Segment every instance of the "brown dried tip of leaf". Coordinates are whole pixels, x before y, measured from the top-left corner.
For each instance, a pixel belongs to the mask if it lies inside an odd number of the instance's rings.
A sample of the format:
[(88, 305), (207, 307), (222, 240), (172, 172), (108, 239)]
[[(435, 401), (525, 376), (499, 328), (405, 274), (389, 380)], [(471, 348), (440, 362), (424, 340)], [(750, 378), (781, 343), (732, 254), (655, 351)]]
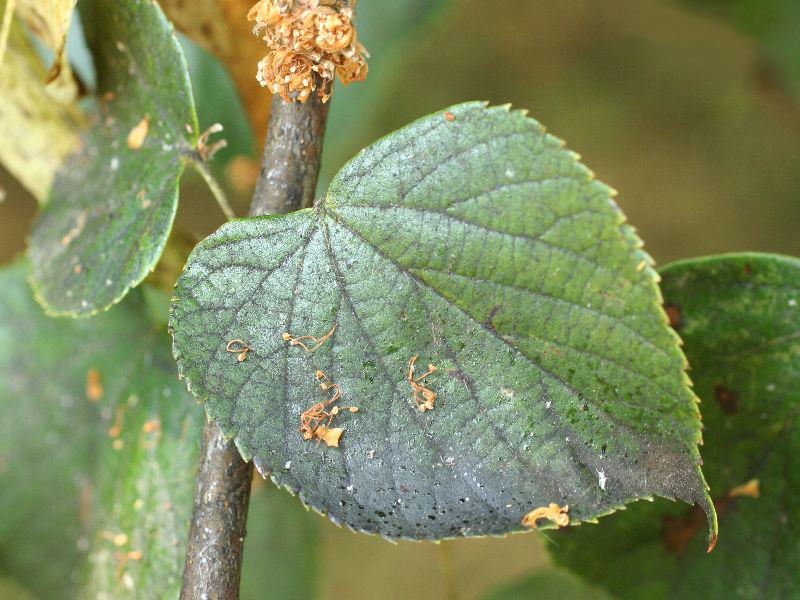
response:
[(143, 145), (148, 133), (150, 120), (150, 117), (146, 115), (144, 118), (131, 129), (127, 137), (127, 144), (130, 149), (135, 150), (140, 149)]
[(97, 402), (102, 398), (104, 390), (102, 385), (100, 373), (98, 369), (93, 367), (87, 371), (86, 386), (86, 393), (87, 397), (90, 402)]
[(272, 50), (258, 65), (257, 80), (288, 102), (305, 102), (315, 90), (325, 103), (330, 97), (333, 80), (336, 74), (345, 85), (366, 79), (368, 71), (366, 60), (367, 50), (357, 41), (357, 31), (353, 25), (354, 11), (337, 0), (261, 0), (248, 12), (248, 20), (255, 22), (254, 32), (262, 38)]
[(739, 497), (760, 498), (760, 483), (759, 479), (755, 478), (735, 487), (728, 492), (728, 496), (732, 498)]
[(525, 515), (522, 521), (522, 525), (531, 528), (537, 528), (537, 522), (541, 519), (547, 519), (559, 527), (563, 527), (569, 525), (569, 518), (568, 514), (569, 506), (562, 507), (555, 503), (551, 503), (546, 507), (541, 507), (537, 508)]

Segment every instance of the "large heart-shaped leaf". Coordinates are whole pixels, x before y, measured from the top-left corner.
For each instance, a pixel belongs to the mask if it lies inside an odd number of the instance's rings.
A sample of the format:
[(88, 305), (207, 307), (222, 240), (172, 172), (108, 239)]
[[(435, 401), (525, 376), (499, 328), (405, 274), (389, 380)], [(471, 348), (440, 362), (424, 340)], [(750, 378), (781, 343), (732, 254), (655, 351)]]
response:
[[(393, 537), (429, 538), (497, 533), (519, 529), (525, 513), (549, 503), (568, 505), (571, 523), (594, 519), (638, 498), (659, 495), (701, 503), (714, 521), (699, 466), (700, 422), (675, 334), (668, 328), (650, 261), (603, 184), (539, 124), (521, 113), (470, 102), (422, 119), (369, 147), (342, 169), (317, 207), (286, 216), (243, 219), (226, 224), (195, 249), (176, 288), (171, 324), (180, 372), (226, 436), (233, 436), (243, 456), (316, 509), (353, 528)], [(334, 426), (346, 429), (340, 448), (320, 446), (299, 434), (301, 413), (325, 397), (314, 374), (318, 370), (341, 387), (343, 405), (356, 405), (361, 411), (338, 416)], [(419, 354), (415, 380), (430, 362), (439, 369), (423, 381), (438, 396), (434, 410), (420, 411), (408, 380), (410, 361)], [(307, 353), (283, 335), (325, 337), (317, 350)]]
[(0, 271), (0, 460), (0, 571), (8, 571), (43, 597), (69, 597), (81, 587), (80, 597), (148, 597), (177, 596), (192, 506), (195, 468), (203, 419), (182, 384), (177, 379), (166, 333), (153, 327), (146, 318), (144, 300), (137, 292), (109, 313), (87, 320), (57, 320), (46, 317), (33, 299), (25, 280), (28, 269), (19, 265)]
[(82, 149), (65, 164), (56, 177), (50, 197), (34, 227), (29, 250), (33, 265), (32, 279), (38, 298), (48, 312), (57, 315), (88, 316), (117, 302), (153, 268), (167, 240), (177, 207), (179, 178), (197, 140), (197, 123), (186, 62), (171, 26), (156, 3), (149, 0), (90, 0), (80, 5), (88, 42), (94, 56), (98, 79), (98, 103), (97, 122), (82, 139)]
[(677, 263), (662, 270), (664, 294), (683, 339), (697, 391), (702, 400), (705, 427), (704, 465), (720, 518), (721, 533), (717, 549), (708, 557), (703, 556), (702, 515), (667, 502), (633, 506), (596, 527), (582, 527), (559, 536), (551, 549), (555, 559), (623, 598), (794, 598), (800, 591), (800, 389), (800, 261), (784, 257), (752, 254), (723, 256)]

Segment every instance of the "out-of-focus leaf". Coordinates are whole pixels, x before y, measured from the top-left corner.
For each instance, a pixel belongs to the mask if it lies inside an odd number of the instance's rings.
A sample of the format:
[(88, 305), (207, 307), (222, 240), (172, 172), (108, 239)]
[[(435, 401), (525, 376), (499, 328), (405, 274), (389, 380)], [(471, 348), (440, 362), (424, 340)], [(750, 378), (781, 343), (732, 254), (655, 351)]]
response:
[(558, 570), (549, 570), (534, 574), (521, 580), (502, 587), (493, 591), (484, 597), (484, 600), (528, 600), (538, 598), (549, 600), (610, 600), (609, 596), (601, 590), (594, 589), (568, 573)]
[(256, 0), (199, 0), (188, 2), (181, 0), (162, 0), (161, 4), (169, 18), (175, 23), (176, 27), (201, 46), (219, 58), (228, 69), (246, 109), (255, 135), (260, 145), (265, 136), (270, 112), (270, 93), (256, 81), (257, 64), (268, 52), (266, 45), (253, 34), (252, 23), (247, 20), (247, 13)]
[(25, 278), (28, 269), (19, 265), (0, 270), (0, 409), (4, 415), (0, 425), (0, 567), (43, 597), (69, 597), (80, 588), (82, 597), (145, 598), (177, 595), (189, 522), (202, 417), (176, 376), (165, 333), (149, 324), (139, 292), (111, 312), (88, 320), (57, 320), (46, 317), (31, 296)]
[(702, 514), (667, 502), (639, 503), (595, 526), (584, 526), (555, 537), (555, 544), (550, 547), (555, 559), (592, 582), (603, 585), (621, 598), (703, 598), (795, 598), (800, 590), (800, 345), (800, 260), (772, 255), (745, 254), (706, 258), (678, 263), (664, 267), (662, 288), (672, 319), (684, 339), (697, 393), (701, 396), (705, 429), (704, 466), (720, 518), (720, 538), (715, 551), (705, 557)]
[(84, 116), (73, 104), (63, 104), (50, 97), (44, 87), (46, 70), (38, 54), (20, 25), (15, 22), (11, 27), (8, 50), (0, 68), (0, 161), (39, 201), (43, 201), (48, 194), (56, 171), (69, 153), (77, 147), (78, 135), (84, 124)]
[(795, 0), (680, 0), (684, 3), (711, 14), (718, 15), (729, 21), (737, 29), (755, 38), (759, 43), (768, 61), (776, 68), (782, 83), (792, 91), (795, 96), (800, 97), (800, 3)]
[[(351, 527), (389, 537), (428, 538), (496, 534), (519, 529), (527, 512), (553, 502), (568, 506), (571, 523), (598, 518), (641, 496), (660, 495), (700, 503), (716, 523), (699, 466), (700, 420), (675, 333), (667, 325), (650, 260), (612, 198), (614, 194), (537, 122), (519, 112), (469, 102), (421, 119), (364, 150), (342, 169), (317, 207), (285, 216), (243, 219), (228, 223), (196, 247), (176, 287), (171, 323), (179, 369), (224, 434), (234, 438), (243, 456), (310, 506)], [(314, 374), (319, 369), (342, 388), (342, 405), (356, 405), (361, 412), (338, 417), (335, 426), (347, 428), (340, 448), (320, 446), (298, 434), (301, 413), (325, 397)], [(410, 360), (419, 354), (418, 378), (431, 362), (439, 369), (424, 381), (438, 396), (434, 410), (419, 411), (409, 380)], [(316, 351), (307, 353), (284, 336), (321, 336), (332, 334)], [(241, 339), (250, 352), (237, 357), (228, 344)]]
[(256, 600), (266, 597), (285, 599), (307, 599), (316, 598), (320, 583), (324, 581), (324, 576), (320, 577), (320, 544), (319, 533), (320, 517), (307, 511), (289, 495), (269, 484), (256, 479), (249, 505), (241, 588), (241, 599), (246, 600)]
[(358, 2), (356, 22), (359, 39), (370, 53), (369, 61), (369, 75), (366, 81), (349, 86), (337, 85), (333, 96), (330, 116), (328, 121), (320, 181), (320, 194), (324, 191), (333, 176), (345, 161), (379, 135), (383, 135), (386, 131), (376, 131), (376, 120), (390, 100), (394, 85), (398, 85), (405, 61), (414, 54), (415, 46), (423, 41), (436, 19), (449, 5), (453, 4), (452, 0), (394, 0), (390, 2)]
[(49, 314), (85, 317), (107, 308), (119, 300), (151, 271), (158, 260), (169, 235), (178, 203), (178, 184), (187, 157), (196, 143), (198, 127), (186, 62), (173, 30), (156, 3), (149, 0), (89, 0), (81, 5), (87, 39), (94, 56), (98, 79), (99, 110), (96, 123), (82, 139), (81, 151), (71, 157), (57, 175), (49, 201), (34, 225), (29, 251), (33, 267), (32, 281), (38, 298)]
[(13, 580), (1, 577), (0, 578), (0, 597), (4, 600), (33, 600), (33, 597), (27, 589), (23, 587)]
[(77, 0), (17, 0), (17, 11), (31, 29), (55, 55), (46, 79), (46, 86), (51, 97), (61, 102), (69, 102), (76, 99), (78, 91), (78, 87), (68, 60), (66, 51), (67, 35), (70, 29), (70, 24)]

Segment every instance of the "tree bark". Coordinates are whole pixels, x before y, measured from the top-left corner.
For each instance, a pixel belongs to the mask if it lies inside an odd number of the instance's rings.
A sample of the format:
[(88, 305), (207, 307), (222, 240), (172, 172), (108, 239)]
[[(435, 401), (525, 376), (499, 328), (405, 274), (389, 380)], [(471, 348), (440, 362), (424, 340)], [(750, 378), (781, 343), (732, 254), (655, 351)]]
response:
[[(248, 506), (253, 469), (252, 464), (243, 462), (233, 441), (226, 441), (215, 424), (209, 423), (205, 428), (181, 593), (182, 600), (233, 600), (238, 599)], [(314, 94), (305, 104), (284, 102), (278, 95), (274, 96), (261, 170), (250, 209), (250, 216), (290, 212), (312, 204), (318, 177), (328, 106)]]

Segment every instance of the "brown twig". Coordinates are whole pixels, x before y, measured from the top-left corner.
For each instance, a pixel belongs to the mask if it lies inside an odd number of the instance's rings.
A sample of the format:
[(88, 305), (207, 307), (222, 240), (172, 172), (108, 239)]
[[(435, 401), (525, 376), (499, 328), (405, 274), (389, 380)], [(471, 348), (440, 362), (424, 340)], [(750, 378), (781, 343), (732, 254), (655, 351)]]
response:
[[(252, 475), (252, 463), (245, 463), (231, 440), (226, 441), (216, 425), (212, 423), (206, 426), (195, 495), (195, 500), (180, 598), (194, 600), (209, 599), (238, 599), (246, 521)], [(312, 204), (318, 176), (328, 106), (315, 97), (304, 104), (288, 104), (276, 95), (273, 99), (272, 113), (263, 156), (261, 172), (250, 210), (250, 216), (290, 212)]]

